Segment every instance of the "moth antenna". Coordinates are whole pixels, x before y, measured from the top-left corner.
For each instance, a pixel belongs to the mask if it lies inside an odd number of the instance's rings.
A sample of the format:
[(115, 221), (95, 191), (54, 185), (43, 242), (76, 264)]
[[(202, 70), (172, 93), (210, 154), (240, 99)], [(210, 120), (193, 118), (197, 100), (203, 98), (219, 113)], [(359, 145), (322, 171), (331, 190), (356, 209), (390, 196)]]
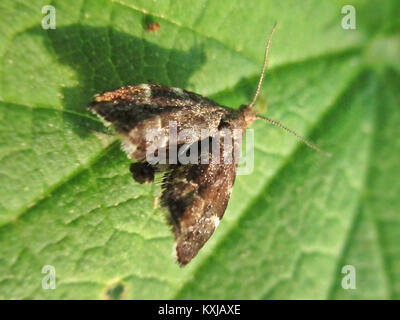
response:
[(314, 144), (307, 140), (303, 137), (299, 135), (294, 131), (285, 126), (277, 121), (274, 120), (269, 118), (257, 115), (257, 119), (260, 119), (266, 121), (266, 122), (283, 129), (297, 138), (310, 148), (315, 150), (320, 153), (324, 154), (325, 156), (330, 157), (332, 156), (331, 153), (326, 152), (322, 150)]
[(265, 53), (264, 62), (260, 76), (256, 91), (248, 107), (251, 108), (253, 107), (256, 101), (259, 94), (260, 90), (263, 80), (265, 72), (267, 65), (267, 61), (269, 49), (273, 34), (275, 30), (277, 24), (276, 22), (273, 26), (266, 45)]

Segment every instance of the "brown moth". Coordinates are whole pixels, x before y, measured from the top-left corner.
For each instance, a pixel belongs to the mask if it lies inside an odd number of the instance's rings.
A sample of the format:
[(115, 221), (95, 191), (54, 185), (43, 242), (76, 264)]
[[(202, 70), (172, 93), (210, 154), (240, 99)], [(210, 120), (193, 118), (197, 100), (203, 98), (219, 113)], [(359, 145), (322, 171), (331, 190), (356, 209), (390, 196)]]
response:
[[(169, 219), (175, 238), (176, 255), (178, 263), (183, 266), (192, 260), (214, 232), (223, 216), (228, 203), (236, 176), (237, 159), (241, 138), (245, 130), (258, 118), (285, 130), (294, 135), (310, 147), (319, 151), (317, 147), (276, 121), (257, 115), (253, 108), (259, 93), (267, 64), (268, 51), (275, 26), (274, 26), (267, 42), (262, 70), (256, 91), (249, 105), (243, 105), (237, 110), (230, 109), (198, 94), (178, 88), (149, 84), (131, 85), (116, 90), (95, 95), (95, 100), (87, 108), (101, 118), (106, 124), (111, 125), (122, 140), (122, 147), (129, 159), (135, 159), (130, 168), (133, 178), (140, 183), (153, 182), (156, 172), (163, 172), (161, 204), (168, 209)], [(184, 150), (199, 150), (197, 162), (193, 163), (172, 162), (173, 150), (184, 145), (189, 146)], [(150, 147), (156, 155), (164, 154), (167, 161), (163, 163), (149, 163), (147, 156)], [(213, 143), (217, 137), (219, 141), (219, 150), (214, 154), (208, 149), (202, 147), (204, 142)], [(233, 136), (233, 143), (226, 143), (227, 132), (239, 132), (240, 137)], [(172, 127), (172, 123), (175, 127), (178, 138), (171, 144), (170, 134)], [(181, 138), (178, 133), (190, 129), (193, 134)], [(149, 129), (160, 135), (155, 139), (148, 139)], [(213, 133), (203, 138), (199, 133), (208, 130)], [(229, 156), (232, 161), (225, 161)], [(217, 157), (220, 161), (212, 161)]]

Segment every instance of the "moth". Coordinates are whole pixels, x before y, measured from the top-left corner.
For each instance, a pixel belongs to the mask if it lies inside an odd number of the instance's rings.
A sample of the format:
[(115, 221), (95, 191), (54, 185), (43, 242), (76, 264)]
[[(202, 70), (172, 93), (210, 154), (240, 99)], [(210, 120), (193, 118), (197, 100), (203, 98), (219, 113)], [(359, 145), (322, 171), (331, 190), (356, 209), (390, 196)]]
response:
[[(157, 172), (163, 173), (161, 202), (162, 206), (167, 208), (169, 221), (175, 238), (175, 251), (177, 261), (181, 267), (190, 262), (197, 254), (214, 232), (223, 216), (229, 201), (236, 175), (238, 151), (241, 140), (233, 138), (233, 143), (219, 140), (219, 149), (215, 152), (220, 161), (213, 161), (215, 155), (207, 148), (202, 148), (204, 142), (212, 142), (217, 138), (226, 138), (228, 132), (235, 132), (242, 136), (244, 132), (255, 120), (260, 119), (285, 130), (294, 135), (313, 149), (320, 149), (277, 121), (256, 114), (253, 107), (259, 94), (268, 60), (268, 53), (275, 25), (269, 36), (266, 46), (263, 66), (255, 93), (250, 103), (236, 110), (220, 105), (216, 102), (195, 93), (178, 88), (152, 84), (130, 85), (111, 91), (96, 95), (93, 102), (88, 106), (89, 110), (101, 118), (107, 125), (111, 125), (122, 141), (122, 147), (129, 158), (137, 160), (129, 166), (133, 179), (140, 183), (152, 183)], [(201, 150), (196, 163), (171, 162), (171, 155), (186, 144), (183, 154), (190, 149)], [(175, 124), (177, 133), (188, 129), (192, 129), (193, 135), (186, 135), (185, 139), (177, 138), (171, 146), (169, 133), (171, 129), (171, 123)], [(147, 156), (151, 146), (155, 155), (165, 154), (168, 160), (164, 163), (150, 163)], [(161, 138), (149, 139), (147, 133), (151, 130), (157, 134), (162, 133)], [(201, 137), (197, 132), (206, 130), (211, 132), (209, 136)], [(225, 161), (230, 156), (234, 161)]]

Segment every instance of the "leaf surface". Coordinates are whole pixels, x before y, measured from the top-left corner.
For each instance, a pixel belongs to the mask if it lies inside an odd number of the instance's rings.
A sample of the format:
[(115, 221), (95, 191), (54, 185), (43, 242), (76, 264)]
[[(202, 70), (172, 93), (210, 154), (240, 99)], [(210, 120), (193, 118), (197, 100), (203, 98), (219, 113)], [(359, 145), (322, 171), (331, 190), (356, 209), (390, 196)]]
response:
[[(400, 24), (396, 15), (400, 8), (397, 1), (359, 1), (356, 6), (357, 30), (345, 30), (341, 26), (343, 1), (198, 1), (80, 0), (51, 2), (56, 9), (57, 29), (43, 30), (41, 8), (49, 3), (3, 0), (0, 5), (0, 132), (0, 298), (101, 299), (211, 299), (400, 298), (400, 204), (399, 199), (400, 107)], [(269, 69), (256, 108), (263, 114), (281, 121), (334, 155), (327, 158), (307, 148), (283, 131), (260, 122), (254, 123), (255, 145), (254, 171), (250, 174), (238, 176), (228, 208), (217, 231), (195, 259), (183, 270), (172, 259), (173, 236), (165, 222), (164, 211), (153, 202), (160, 194), (159, 185), (138, 185), (129, 174), (129, 161), (120, 149), (119, 142), (84, 108), (96, 93), (135, 83), (156, 83), (189, 89), (235, 109), (251, 100), (262, 63), (265, 41), (275, 20), (278, 25), (271, 47)], [(357, 290), (343, 290), (341, 269), (346, 265), (355, 266), (357, 274)], [(42, 290), (42, 267), (54, 265), (57, 278), (57, 290)], [(160, 23), (159, 31), (146, 33), (146, 23), (151, 20)]]

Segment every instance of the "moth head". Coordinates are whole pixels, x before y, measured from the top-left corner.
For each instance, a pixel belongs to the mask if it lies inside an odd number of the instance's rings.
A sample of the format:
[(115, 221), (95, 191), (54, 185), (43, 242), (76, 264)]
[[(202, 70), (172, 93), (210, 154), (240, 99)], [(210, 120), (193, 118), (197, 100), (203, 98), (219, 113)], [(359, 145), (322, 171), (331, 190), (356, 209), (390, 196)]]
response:
[(246, 128), (247, 127), (248, 127), (258, 118), (257, 114), (253, 108), (249, 106), (243, 105), (240, 108), (241, 114), (244, 120)]

